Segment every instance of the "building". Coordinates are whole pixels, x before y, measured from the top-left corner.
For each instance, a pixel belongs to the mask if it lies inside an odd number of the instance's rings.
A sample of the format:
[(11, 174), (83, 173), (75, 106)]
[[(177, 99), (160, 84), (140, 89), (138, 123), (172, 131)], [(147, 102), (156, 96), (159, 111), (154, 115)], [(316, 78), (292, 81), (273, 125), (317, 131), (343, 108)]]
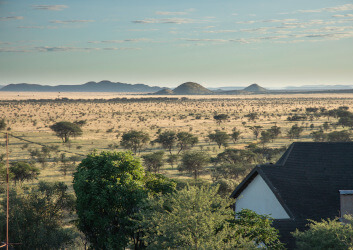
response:
[[(335, 143), (327, 142), (294, 142), (278, 161), (274, 164), (257, 165), (251, 172), (234, 191), (231, 196), (236, 199), (235, 210), (239, 211), (243, 208), (248, 208), (260, 214), (267, 214), (274, 218), (273, 226), (279, 230), (281, 241), (287, 244), (287, 248), (294, 248), (295, 242), (291, 234), (297, 228), (300, 230), (305, 230), (308, 223), (308, 219), (319, 220), (328, 218), (332, 219), (341, 215), (341, 203), (345, 206), (344, 213), (353, 213), (353, 195), (353, 142), (339, 142)], [(340, 202), (340, 193), (342, 198)]]

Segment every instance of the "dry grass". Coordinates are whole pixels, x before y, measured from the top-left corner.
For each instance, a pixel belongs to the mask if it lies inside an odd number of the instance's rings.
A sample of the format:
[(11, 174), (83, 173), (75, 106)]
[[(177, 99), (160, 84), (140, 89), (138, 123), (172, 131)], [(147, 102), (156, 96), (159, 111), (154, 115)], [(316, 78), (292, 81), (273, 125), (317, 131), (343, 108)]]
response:
[[(200, 143), (194, 148), (209, 151), (212, 156), (224, 150), (218, 148), (215, 144), (207, 142), (207, 134), (217, 129), (230, 133), (234, 127), (242, 132), (242, 139), (235, 145), (230, 142), (230, 147), (242, 148), (251, 142), (256, 142), (249, 126), (260, 125), (266, 130), (275, 124), (282, 128), (282, 136), (268, 145), (272, 147), (278, 147), (292, 143), (286, 136), (286, 131), (294, 124), (307, 127), (313, 123), (316, 129), (328, 119), (321, 117), (301, 122), (287, 122), (287, 117), (291, 114), (303, 114), (307, 107), (322, 107), (330, 109), (346, 106), (353, 110), (353, 94), (315, 94), (281, 95), (211, 96), (187, 96), (188, 100), (171, 102), (161, 101), (129, 102), (97, 102), (92, 99), (128, 98), (148, 98), (157, 96), (125, 95), (110, 93), (28, 93), (0, 92), (0, 106), (2, 115), (11, 129), (10, 133), (28, 140), (48, 145), (59, 145), (60, 149), (66, 151), (67, 157), (77, 153), (85, 155), (94, 150), (111, 150), (113, 144), (119, 144), (122, 133), (133, 129), (142, 130), (150, 134), (151, 139), (155, 139), (159, 130), (170, 130), (191, 132), (199, 137)], [(71, 121), (86, 120), (87, 124), (83, 128), (83, 137), (74, 138), (70, 144), (63, 144), (60, 139), (55, 136), (49, 128), (52, 124), (61, 120)], [(30, 159), (28, 148), (40, 148), (40, 146), (24, 142), (11, 137), (10, 144), (10, 160)], [(69, 185), (72, 181), (72, 176), (65, 176), (59, 171), (59, 167), (52, 163), (46, 169), (42, 170), (41, 179), (52, 181), (64, 181)], [(53, 99), (58, 98), (91, 99), (89, 102), (8, 102), (5, 100)], [(167, 165), (161, 171), (169, 177), (178, 178), (186, 178), (184, 175)], [(213, 118), (215, 113), (224, 113), (230, 116), (227, 122), (217, 125)], [(243, 116), (250, 112), (256, 112), (261, 115), (254, 123)], [(311, 141), (310, 135), (311, 129), (305, 129), (300, 141)], [(158, 145), (148, 147), (145, 152), (162, 149)], [(4, 142), (0, 146), (1, 153), (5, 151)], [(202, 178), (209, 179), (209, 174)], [(331, 118), (329, 122), (337, 121)]]

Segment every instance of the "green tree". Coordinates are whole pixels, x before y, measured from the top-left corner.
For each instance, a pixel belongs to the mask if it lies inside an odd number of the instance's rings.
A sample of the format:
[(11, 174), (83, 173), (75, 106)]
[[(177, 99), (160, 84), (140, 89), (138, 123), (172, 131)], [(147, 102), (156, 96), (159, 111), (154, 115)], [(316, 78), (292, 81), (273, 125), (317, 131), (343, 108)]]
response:
[(164, 151), (158, 151), (148, 154), (142, 156), (142, 157), (144, 161), (144, 165), (147, 169), (147, 171), (156, 173), (160, 171), (160, 168), (164, 165), (164, 161), (163, 159), (164, 155)]
[(21, 161), (16, 161), (18, 162), (13, 162), (10, 167), (9, 170), (12, 174), (12, 178), (15, 182), (15, 186), (18, 181), (21, 185), (22, 182), (31, 180), (36, 179), (40, 173), (40, 170), (31, 164), (32, 163)]
[(310, 134), (315, 142), (322, 142), (326, 141), (327, 137), (327, 135), (321, 130), (317, 131), (315, 131), (311, 133)]
[(132, 151), (136, 154), (138, 150), (140, 152), (143, 147), (150, 141), (150, 138), (148, 134), (142, 131), (130, 130), (130, 131), (123, 134), (122, 139), (120, 145), (127, 149), (133, 150)]
[[(249, 219), (245, 218), (249, 214), (241, 214), (238, 223), (234, 216), (233, 210), (229, 208), (232, 202), (229, 198), (224, 198), (218, 194), (218, 186), (200, 186), (187, 186), (182, 190), (163, 196), (149, 199), (145, 207), (136, 215), (141, 218), (140, 227), (145, 229), (144, 239), (146, 245), (152, 249), (243, 249), (255, 248), (255, 243), (262, 244), (274, 248), (279, 248), (283, 245), (278, 241), (277, 231), (270, 227), (270, 220), (266, 218), (251, 216)], [(246, 229), (251, 226), (251, 230)]]
[(103, 152), (88, 155), (77, 167), (77, 171), (74, 175), (73, 187), (77, 197), (77, 201), (76, 206), (78, 218), (78, 227), (85, 235), (94, 249), (122, 249), (128, 246), (130, 242), (134, 242), (136, 248), (141, 243), (140, 233), (136, 233), (134, 228), (135, 222), (131, 220), (132, 214), (140, 210), (141, 202), (148, 197), (148, 193), (154, 193), (167, 192), (175, 189), (175, 184), (167, 179), (152, 175), (146, 176), (139, 159), (134, 157), (131, 152)]
[(274, 126), (273, 126), (267, 131), (269, 131), (271, 135), (271, 139), (272, 141), (278, 137), (281, 133), (281, 128), (276, 125)]
[(330, 127), (330, 126), (328, 122), (327, 121), (323, 123), (323, 128), (326, 132)]
[(353, 116), (352, 115), (348, 116), (340, 117), (337, 124), (342, 126), (343, 127), (348, 127), (353, 128)]
[(288, 135), (291, 140), (294, 139), (298, 139), (303, 131), (305, 129), (302, 127), (300, 127), (296, 124), (294, 124), (288, 132)]
[(297, 230), (293, 234), (296, 239), (296, 244), (299, 249), (311, 249), (315, 250), (324, 249), (338, 249), (336, 250), (345, 249), (353, 249), (353, 216), (345, 216), (347, 223), (341, 223), (338, 219), (332, 220), (329, 219), (318, 222), (314, 221), (310, 221), (309, 228), (308, 230), (301, 232)]
[(182, 157), (181, 162), (179, 166), (179, 171), (185, 171), (193, 174), (195, 180), (197, 179), (200, 173), (203, 169), (208, 164), (210, 160), (209, 156), (206, 152), (200, 151), (191, 151), (189, 152), (185, 152)]
[(230, 136), (234, 143), (235, 144), (241, 137), (240, 138), (241, 132), (234, 127), (231, 134), (230, 135)]
[(260, 141), (263, 146), (264, 148), (265, 146), (265, 144), (269, 143), (273, 137), (272, 138), (272, 133), (270, 131), (266, 130), (267, 131), (262, 131), (261, 134)]
[(257, 158), (256, 154), (249, 150), (230, 149), (226, 149), (224, 152), (218, 154), (215, 160), (217, 163), (234, 164), (252, 164), (257, 162)]
[(254, 120), (258, 119), (258, 114), (255, 112), (251, 112), (253, 113), (250, 113), (246, 115), (243, 116), (246, 117), (247, 117), (249, 121), (256, 121)]
[(178, 161), (179, 155), (168, 155), (166, 162), (167, 161), (171, 166), (173, 170), (174, 166)]
[(330, 142), (350, 142), (351, 140), (351, 132), (346, 130), (342, 130), (344, 131), (334, 131), (330, 133), (327, 134), (327, 140)]
[(172, 154), (172, 150), (175, 145), (176, 145), (177, 141), (177, 139), (176, 132), (172, 131), (166, 131), (164, 132), (159, 134), (157, 139), (155, 140), (156, 142), (161, 144), (163, 148), (167, 150)]
[(251, 126), (250, 129), (253, 133), (255, 137), (256, 141), (258, 139), (258, 135), (259, 136), (261, 131), (263, 127), (262, 126), (258, 126), (258, 125), (256, 126)]
[[(26, 191), (20, 190), (12, 190), (10, 194), (10, 220), (9, 237), (12, 242), (21, 243), (20, 245), (16, 245), (16, 249), (55, 249), (72, 248), (72, 244), (77, 235), (73, 230), (63, 223), (65, 215), (72, 212), (74, 208), (74, 196), (68, 193), (68, 188), (64, 183), (60, 182), (51, 183), (45, 182), (41, 182), (35, 187)], [(6, 199), (1, 200), (0, 225), (0, 241), (5, 242), (6, 216), (4, 212), (6, 209)]]
[(228, 145), (228, 141), (230, 138), (230, 137), (226, 132), (217, 130), (213, 133), (210, 133), (208, 136), (208, 138), (212, 141), (216, 142), (216, 143), (220, 149), (221, 147), (222, 146), (227, 147)]
[(272, 218), (266, 215), (259, 215), (252, 211), (248, 209), (242, 209), (240, 212), (236, 213), (236, 218), (234, 221), (234, 225), (239, 227), (235, 227), (235, 232), (245, 237), (250, 239), (255, 242), (257, 246), (262, 244), (266, 246), (266, 248), (271, 249), (284, 249), (283, 244), (279, 241), (278, 236), (278, 230), (271, 226), (272, 222)]
[(0, 130), (4, 130), (6, 127), (6, 123), (4, 118), (3, 118), (1, 119), (0, 120)]
[(64, 121), (60, 121), (62, 122), (58, 122), (50, 126), (50, 130), (51, 128), (56, 134), (56, 136), (62, 139), (64, 143), (67, 143), (69, 141), (70, 137), (74, 137), (82, 135), (82, 131), (80, 127), (76, 124), (70, 122)]
[(227, 120), (229, 118), (227, 114), (217, 114), (219, 115), (215, 115), (214, 118), (215, 119), (217, 124), (219, 125), (223, 122)]
[(178, 151), (178, 155), (181, 151), (190, 149), (192, 147), (196, 144), (198, 143), (198, 137), (190, 133), (186, 132), (181, 132), (177, 133), (177, 145), (179, 149)]

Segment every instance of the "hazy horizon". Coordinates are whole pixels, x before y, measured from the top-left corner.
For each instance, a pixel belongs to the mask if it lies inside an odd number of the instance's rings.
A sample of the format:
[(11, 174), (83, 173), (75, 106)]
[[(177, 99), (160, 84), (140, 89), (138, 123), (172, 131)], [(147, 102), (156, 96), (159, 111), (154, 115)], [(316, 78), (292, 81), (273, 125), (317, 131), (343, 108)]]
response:
[(7, 85), (13, 83), (28, 83), (46, 85), (75, 85), (93, 81), (107, 80), (133, 84), (142, 83), (150, 86), (175, 87), (187, 81), (197, 82), (208, 88), (227, 87), (242, 87), (255, 83), (267, 88), (282, 88), (288, 86), (317, 85), (353, 85), (353, 4), (346, 0), (318, 0), (308, 1), (273, 0), (265, 2), (257, 0), (252, 0), (245, 2), (200, 0), (171, 2), (156, 0), (149, 1), (135, 0), (118, 3), (112, 0), (94, 1), (81, 1), (55, 0), (50, 2), (30, 0), (6, 1), (0, 0), (0, 31), (2, 35), (0, 39), (0, 85)]

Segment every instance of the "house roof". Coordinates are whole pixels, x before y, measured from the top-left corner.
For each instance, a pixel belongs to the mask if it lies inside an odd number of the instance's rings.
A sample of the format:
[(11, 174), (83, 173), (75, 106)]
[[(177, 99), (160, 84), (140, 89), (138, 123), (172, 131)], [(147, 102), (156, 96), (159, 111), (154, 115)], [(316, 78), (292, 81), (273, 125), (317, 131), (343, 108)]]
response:
[(288, 149), (279, 160), (276, 164), (257, 165), (253, 170), (236, 189), (230, 197), (236, 198), (241, 193), (258, 173), (265, 181), (276, 196), (281, 204), (292, 218), (312, 219), (333, 218), (339, 215), (340, 204), (339, 199), (339, 190), (353, 190), (353, 142), (338, 142), (334, 143), (326, 142), (294, 142)]
[(274, 226), (279, 229), (283, 240), (289, 244), (290, 248), (294, 247), (294, 240), (290, 233), (296, 229), (303, 230), (306, 223), (308, 223), (307, 219), (320, 220), (324, 218), (334, 218), (339, 216), (340, 204), (340, 195), (339, 190), (353, 190), (353, 142), (338, 142), (334, 143), (326, 142), (294, 142), (275, 164), (258, 165), (252, 171), (234, 191), (230, 197), (237, 198), (241, 193), (251, 182), (257, 175), (261, 176), (277, 198), (290, 217), (290, 220), (274, 220)]

